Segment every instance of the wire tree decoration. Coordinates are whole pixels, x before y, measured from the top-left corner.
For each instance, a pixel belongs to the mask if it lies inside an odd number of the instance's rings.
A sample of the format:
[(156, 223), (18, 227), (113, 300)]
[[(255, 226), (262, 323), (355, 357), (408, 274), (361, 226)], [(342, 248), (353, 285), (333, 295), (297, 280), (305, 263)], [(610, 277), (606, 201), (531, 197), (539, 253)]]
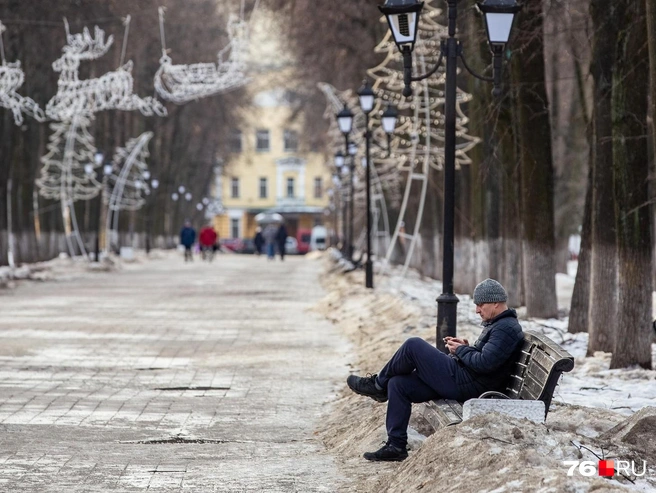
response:
[(139, 210), (145, 202), (145, 196), (150, 194), (150, 189), (148, 183), (149, 171), (145, 160), (150, 156), (147, 147), (149, 142), (153, 136), (153, 132), (145, 132), (138, 137), (129, 140), (125, 147), (120, 147), (116, 149), (113, 159), (113, 172), (108, 178), (108, 187), (111, 191), (107, 199), (107, 205), (112, 214), (107, 214), (106, 237), (115, 241), (118, 237), (119, 210)]
[(16, 92), (24, 82), (24, 72), (22, 71), (20, 61), (16, 61), (12, 63), (7, 63), (5, 56), (2, 34), (6, 29), (4, 25), (0, 21), (0, 55), (2, 63), (0, 66), (0, 106), (11, 110), (13, 114), (15, 125), (22, 125), (23, 121), (23, 113), (33, 116), (38, 121), (45, 121), (45, 116), (43, 110), (39, 107), (37, 103), (30, 98), (21, 96)]
[[(166, 49), (164, 29), (164, 7), (159, 7), (160, 32), (162, 45), (162, 56), (160, 60), (160, 67), (154, 78), (154, 85), (157, 92), (163, 99), (179, 104), (225, 92), (245, 85), (249, 80), (245, 74), (248, 45), (248, 26), (242, 17), (230, 15), (227, 27), (230, 42), (217, 55), (217, 64), (211, 63), (198, 63), (186, 65), (174, 65)], [(227, 53), (227, 59), (223, 60)]]

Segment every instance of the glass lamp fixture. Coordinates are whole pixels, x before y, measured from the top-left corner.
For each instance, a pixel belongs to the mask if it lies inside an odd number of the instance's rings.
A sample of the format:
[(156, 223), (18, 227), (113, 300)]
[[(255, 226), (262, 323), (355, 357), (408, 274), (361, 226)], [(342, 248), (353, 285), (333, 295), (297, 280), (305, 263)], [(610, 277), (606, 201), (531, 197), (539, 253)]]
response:
[(353, 114), (348, 108), (346, 104), (344, 104), (344, 108), (336, 115), (337, 120), (340, 131), (345, 135), (347, 135), (351, 132), (352, 128), (353, 118)]

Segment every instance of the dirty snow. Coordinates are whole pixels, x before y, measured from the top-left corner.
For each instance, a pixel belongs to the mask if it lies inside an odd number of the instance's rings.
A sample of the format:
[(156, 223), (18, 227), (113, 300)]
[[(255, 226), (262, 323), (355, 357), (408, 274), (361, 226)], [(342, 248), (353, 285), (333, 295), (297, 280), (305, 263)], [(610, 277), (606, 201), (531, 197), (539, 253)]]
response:
[[(357, 478), (355, 491), (371, 492), (388, 491), (519, 492), (656, 491), (656, 447), (646, 447), (643, 442), (628, 441), (613, 430), (635, 412), (656, 403), (656, 372), (639, 368), (609, 370), (610, 353), (600, 353), (586, 359), (587, 334), (568, 334), (566, 320), (527, 319), (521, 307), (518, 312), (523, 327), (543, 333), (561, 345), (576, 358), (575, 368), (562, 379), (556, 391), (546, 424), (536, 424), (526, 420), (517, 420), (492, 413), (433, 433), (422, 419), (413, 415), (410, 427), (410, 458), (401, 463), (370, 463), (362, 459), (362, 452), (378, 449), (386, 439), (384, 422), (386, 406), (351, 393), (344, 384), (319, 433), (328, 447), (340, 457), (344, 474)], [(315, 309), (337, 324), (353, 343), (357, 357), (349, 371), (357, 374), (376, 373), (401, 343), (409, 337), (419, 336), (435, 344), (436, 297), (441, 293), (441, 282), (424, 278), (411, 271), (401, 278), (399, 268), (375, 277), (375, 290), (366, 290), (362, 270), (344, 273), (345, 266), (326, 254), (326, 274), (322, 282), (329, 293)], [(577, 472), (569, 478), (563, 460), (591, 460), (597, 462), (600, 458), (648, 461), (646, 476), (626, 478), (619, 474), (612, 479), (582, 476)], [(471, 297), (459, 294), (458, 317), (458, 335), (473, 341), (482, 330)], [(557, 275), (559, 308), (568, 308), (573, 284), (573, 276)], [(653, 441), (656, 434), (656, 418), (649, 417), (637, 427)]]

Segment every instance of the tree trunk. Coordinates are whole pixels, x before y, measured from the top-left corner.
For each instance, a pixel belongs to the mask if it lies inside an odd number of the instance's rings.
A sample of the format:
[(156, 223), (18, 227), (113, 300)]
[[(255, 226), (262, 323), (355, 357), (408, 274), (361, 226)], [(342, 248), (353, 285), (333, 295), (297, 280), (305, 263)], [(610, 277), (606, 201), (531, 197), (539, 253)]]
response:
[(545, 84), (542, 2), (538, 0), (527, 0), (524, 5), (517, 30), (516, 50), (513, 56), (513, 80), (517, 93), (517, 108), (520, 149), (522, 212), (524, 281), (527, 312), (527, 316), (549, 318), (558, 316), (555, 279), (555, 252), (553, 200), (553, 170), (549, 108)]
[(571, 301), (568, 325), (568, 332), (572, 333), (587, 332), (589, 326), (588, 313), (590, 301), (591, 239), (592, 193), (592, 162), (590, 162), (582, 228), (581, 229), (581, 239), (575, 283)]
[(592, 2), (590, 8), (594, 32), (593, 51), (591, 71), (594, 79), (593, 144), (592, 237), (589, 316), (589, 337), (587, 353), (591, 355), (596, 351), (612, 351), (617, 318), (617, 254), (615, 225), (609, 219), (609, 213), (614, 209), (613, 186), (613, 147), (611, 113), (612, 79), (616, 34), (614, 1), (608, 0)]
[(619, 22), (616, 65), (614, 73), (613, 106), (613, 138), (617, 144), (613, 148), (613, 166), (616, 201), (616, 217), (619, 257), (619, 303), (617, 335), (610, 368), (618, 368), (635, 365), (650, 369), (652, 364), (651, 351), (652, 282), (651, 275), (651, 238), (648, 199), (647, 102), (649, 81), (645, 5), (644, 0), (621, 0), (619, 4), (620, 15), (616, 16)]
[(649, 54), (649, 75), (650, 83), (651, 118), (652, 120), (651, 128), (652, 148), (656, 151), (656, 3), (652, 0), (646, 0), (646, 8), (647, 30)]

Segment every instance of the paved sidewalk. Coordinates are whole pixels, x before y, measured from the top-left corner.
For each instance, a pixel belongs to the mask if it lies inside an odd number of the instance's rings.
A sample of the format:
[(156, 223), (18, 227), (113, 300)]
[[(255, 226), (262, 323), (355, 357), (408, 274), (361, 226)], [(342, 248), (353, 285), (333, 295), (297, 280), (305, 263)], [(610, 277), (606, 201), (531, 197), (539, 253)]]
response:
[(331, 491), (349, 486), (312, 432), (346, 373), (347, 343), (332, 325), (307, 309), (323, 295), (317, 283), (321, 262), (296, 257), (274, 262), (252, 256), (221, 255), (212, 263), (184, 264), (178, 256), (127, 267), (117, 273), (89, 273), (80, 278), (40, 283), (24, 283), (14, 290), (0, 291), (0, 491), (24, 492), (187, 491)]

